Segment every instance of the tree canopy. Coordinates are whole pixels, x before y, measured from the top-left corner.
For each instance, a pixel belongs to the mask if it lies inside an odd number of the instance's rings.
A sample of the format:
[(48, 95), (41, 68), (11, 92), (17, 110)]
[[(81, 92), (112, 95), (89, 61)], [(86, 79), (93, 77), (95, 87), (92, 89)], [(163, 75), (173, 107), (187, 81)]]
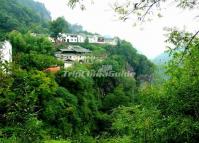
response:
[(62, 17), (60, 17), (50, 23), (50, 27), (51, 35), (52, 37), (57, 38), (60, 32), (61, 33), (68, 33), (69, 31), (69, 25), (67, 21)]
[[(103, 44), (91, 44), (87, 42), (76, 44), (92, 51), (92, 55), (98, 59), (89, 62), (81, 63), (75, 62), (73, 66), (67, 69), (61, 68), (60, 72), (54, 73), (44, 72), (50, 66), (63, 66), (63, 62), (54, 57), (54, 52), (67, 45), (58, 45), (54, 44), (48, 40), (48, 36), (36, 26), (41, 33), (35, 35), (29, 31), (33, 25), (39, 21), (38, 15), (39, 11), (32, 14), (31, 9), (27, 9), (13, 1), (3, 1), (0, 10), (0, 20), (5, 20), (9, 24), (0, 23), (0, 29), (9, 33), (6, 35), (2, 33), (3, 36), (8, 38), (12, 44), (13, 48), (13, 63), (0, 63), (0, 142), (11, 143), (37, 143), (41, 142), (48, 143), (146, 143), (160, 143), (171, 142), (180, 143), (184, 142), (191, 143), (197, 143), (199, 139), (199, 52), (198, 48), (199, 40), (197, 33), (189, 33), (175, 29), (171, 29), (167, 42), (173, 44), (175, 48), (169, 48), (170, 61), (165, 65), (165, 70), (157, 80), (156, 66), (149, 60), (145, 56), (138, 53), (131, 43), (119, 39), (118, 43), (114, 46)], [(82, 30), (81, 26), (71, 26), (63, 17), (50, 22), (51, 27), (46, 27), (48, 32), (56, 37), (59, 32), (77, 32)], [(129, 0), (129, 6), (124, 9), (133, 8), (137, 12), (138, 8), (143, 7), (142, 11), (150, 11), (153, 6), (161, 7), (161, 4), (167, 1), (142, 1), (131, 7), (131, 1)], [(93, 76), (85, 74), (77, 74), (91, 72), (98, 73), (107, 71), (118, 73), (127, 72), (134, 73), (134, 76)], [(184, 8), (195, 8), (197, 1), (182, 0), (184, 1), (174, 1), (178, 6)], [(70, 0), (72, 5), (76, 2), (80, 3), (85, 1)], [(34, 2), (32, 1), (20, 1), (25, 3)], [(21, 14), (17, 17), (12, 18), (13, 15)], [(28, 30), (20, 30), (26, 27)], [(123, 15), (129, 14), (124, 11)], [(162, 77), (167, 75), (167, 79)], [(123, 10), (118, 8), (119, 12)]]
[[(22, 0), (16, 0), (18, 1), (12, 0), (8, 0), (10, 1), (5, 0), (1, 0), (0, 11), (0, 32), (2, 33), (9, 32), (13, 30), (18, 30), (23, 32), (31, 30), (30, 26), (31, 27), (32, 27), (34, 31), (34, 27), (38, 27), (38, 25), (40, 25), (45, 29), (47, 23), (46, 19), (50, 20), (50, 16), (49, 14), (44, 7), (44, 6), (39, 3), (36, 4), (38, 5), (34, 7), (33, 2), (29, 1), (22, 2), (24, 1)], [(37, 9), (37, 7), (40, 7), (40, 9)]]

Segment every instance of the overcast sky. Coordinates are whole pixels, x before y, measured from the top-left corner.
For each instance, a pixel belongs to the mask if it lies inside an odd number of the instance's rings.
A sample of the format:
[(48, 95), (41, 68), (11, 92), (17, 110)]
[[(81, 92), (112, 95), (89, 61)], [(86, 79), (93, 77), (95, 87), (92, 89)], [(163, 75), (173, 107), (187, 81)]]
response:
[(86, 10), (82, 11), (78, 8), (71, 10), (67, 5), (67, 0), (35, 0), (44, 3), (46, 7), (51, 13), (52, 18), (54, 19), (63, 15), (67, 21), (73, 24), (77, 23), (83, 26), (85, 30), (92, 32), (96, 32), (102, 35), (106, 35), (117, 36), (128, 41), (132, 43), (135, 48), (141, 53), (147, 56), (148, 58), (153, 59), (164, 51), (166, 46), (165, 42), (166, 38), (164, 35), (166, 32), (162, 29), (165, 27), (178, 27), (182, 30), (185, 26), (187, 30), (194, 32), (199, 29), (199, 21), (194, 18), (199, 13), (196, 11), (184, 11), (176, 9), (172, 3), (166, 4), (168, 5), (164, 6), (169, 8), (162, 10), (163, 17), (155, 19), (152, 22), (144, 24), (145, 25), (134, 27), (133, 25), (133, 21), (130, 20), (126, 22), (122, 22), (118, 20), (114, 17), (114, 13), (110, 10), (110, 2), (113, 0), (94, 0), (95, 2), (92, 6), (88, 5)]

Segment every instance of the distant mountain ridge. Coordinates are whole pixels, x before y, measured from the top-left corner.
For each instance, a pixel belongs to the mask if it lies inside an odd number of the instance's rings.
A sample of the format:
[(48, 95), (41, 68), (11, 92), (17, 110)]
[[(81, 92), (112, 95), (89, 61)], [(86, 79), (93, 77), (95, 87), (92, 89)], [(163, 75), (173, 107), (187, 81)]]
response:
[(164, 53), (161, 54), (152, 60), (153, 62), (154, 63), (158, 65), (163, 64), (164, 64), (170, 60), (170, 58), (169, 53), (164, 52)]

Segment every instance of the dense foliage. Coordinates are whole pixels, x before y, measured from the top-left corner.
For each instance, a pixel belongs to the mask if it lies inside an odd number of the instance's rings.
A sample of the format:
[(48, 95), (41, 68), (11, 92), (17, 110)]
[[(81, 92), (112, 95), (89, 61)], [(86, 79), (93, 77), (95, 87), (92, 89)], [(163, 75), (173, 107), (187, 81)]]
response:
[(68, 33), (69, 31), (69, 25), (67, 21), (62, 17), (60, 17), (50, 23), (50, 27), (51, 35), (52, 37), (57, 38), (60, 32), (61, 33)]
[[(78, 63), (73, 67), (66, 70), (63, 70), (56, 74), (41, 72), (46, 68), (52, 65), (60, 65), (64, 64), (53, 57), (53, 53), (55, 50), (55, 46), (44, 36), (35, 36), (28, 33), (26, 34), (22, 34), (16, 31), (12, 31), (8, 36), (13, 46), (13, 54), (14, 62), (10, 69), (11, 74), (7, 74), (1, 71), (1, 81), (3, 81), (1, 85), (1, 105), (1, 135), (4, 139), (13, 140), (20, 142), (38, 142), (44, 139), (65, 139), (69, 138), (74, 139), (78, 142), (94, 141), (96, 136), (107, 134), (111, 129), (111, 118), (113, 110), (120, 106), (127, 106), (136, 101), (137, 92), (139, 85), (133, 77), (92, 77), (86, 76), (80, 77), (76, 77), (65, 75), (65, 72), (82, 71), (89, 71), (93, 70), (98, 71), (105, 65), (111, 65), (113, 71), (118, 72), (127, 71), (131, 69), (133, 71), (134, 67), (138, 69), (139, 72), (135, 71), (138, 75), (151, 74), (152, 64), (145, 58), (149, 65), (144, 67), (140, 66), (139, 59), (144, 56), (138, 54), (134, 48), (129, 43), (122, 41), (118, 46), (100, 45), (94, 45), (86, 43), (81, 45), (93, 50), (93, 54), (103, 61), (92, 61), (92, 63), (78, 64)], [(125, 60), (126, 52), (121, 51), (121, 50), (125, 46), (127, 51), (133, 53)], [(150, 71), (148, 72), (141, 72), (143, 71)]]
[(49, 21), (51, 20), (51, 16), (50, 12), (46, 9), (43, 3), (38, 2), (30, 0), (15, 0), (22, 5), (27, 7), (33, 11), (35, 11), (33, 12), (40, 16), (42, 20), (46, 20)]
[(9, 32), (13, 30), (18, 30), (23, 32), (28, 31), (35, 31), (46, 32), (47, 23), (46, 19), (50, 20), (50, 16), (48, 12), (42, 4), (38, 3), (35, 4), (38, 5), (34, 7), (34, 4), (35, 2), (28, 0), (29, 1), (19, 0), (1, 0), (0, 3), (0, 33), (4, 33)]
[[(155, 67), (146, 57), (138, 53), (129, 42), (119, 40), (117, 46), (94, 44), (90, 44), (86, 41), (79, 45), (92, 51), (91, 55), (97, 58), (86, 63), (77, 63), (73, 66), (55, 73), (44, 72), (47, 67), (56, 65), (63, 66), (63, 62), (58, 60), (53, 56), (56, 49), (66, 45), (55, 45), (48, 40), (48, 37), (43, 34), (35, 35), (30, 32), (17, 32), (24, 28), (31, 29), (33, 21), (27, 14), (15, 28), (12, 24), (20, 19), (7, 21), (9, 28), (1, 26), (0, 30), (11, 31), (7, 36), (12, 44), (13, 48), (13, 63), (0, 63), (0, 142), (11, 143), (30, 143), (28, 142), (60, 143), (135, 143), (145, 142), (154, 143), (177, 142), (175, 143), (188, 142), (197, 143), (199, 139), (199, 91), (198, 87), (199, 83), (199, 53), (198, 49), (199, 39), (196, 38), (186, 47), (187, 40), (193, 35), (189, 33), (175, 31), (171, 33), (168, 41), (176, 46), (175, 50), (171, 51), (171, 58), (166, 67), (167, 78), (157, 80), (157, 76), (153, 76)], [(49, 33), (56, 35), (59, 31), (66, 32), (77, 32), (82, 29), (77, 25), (77, 30), (71, 30), (71, 25), (66, 22), (63, 18), (58, 18), (57, 20), (50, 22), (51, 27), (48, 29)], [(123, 72), (134, 72), (135, 76), (71, 76), (72, 72), (82, 72), (86, 73), (92, 71), (98, 72), (107, 69), (118, 73)], [(1, 10), (5, 9), (11, 11), (16, 9), (15, 13), (20, 12), (24, 13), (25, 8), (13, 1), (2, 1)], [(14, 14), (5, 11), (0, 18), (7, 14)], [(33, 13), (37, 15), (34, 19), (37, 23), (38, 13)], [(32, 1), (24, 1), (24, 5)]]
[[(122, 40), (116, 47), (105, 45), (94, 45), (86, 43), (82, 45), (93, 51), (103, 61), (96, 61), (92, 63), (79, 64), (77, 63), (71, 68), (63, 70), (56, 74), (47, 73), (40, 71), (49, 66), (51, 62), (47, 65), (49, 60), (53, 58), (51, 54), (54, 50), (54, 46), (43, 37), (35, 37), (28, 34), (24, 35), (15, 31), (9, 36), (14, 48), (14, 58), (15, 64), (8, 68), (12, 74), (7, 74), (1, 70), (1, 86), (0, 90), (1, 98), (0, 102), (1, 110), (1, 131), (2, 141), (29, 142), (39, 142), (43, 141), (50, 142), (101, 142), (105, 143), (120, 142), (126, 143), (135, 142), (197, 142), (199, 129), (198, 114), (198, 56), (198, 52), (197, 47), (199, 40), (195, 39), (193, 43), (189, 46), (188, 52), (184, 55), (184, 51), (178, 49), (172, 52), (173, 57), (168, 64), (167, 69), (167, 73), (169, 77), (163, 84), (153, 84), (157, 82), (154, 80), (152, 85), (149, 80), (141, 81), (137, 76), (129, 78), (121, 77), (93, 77), (85, 76), (75, 77), (64, 74), (76, 71), (83, 71), (100, 70), (103, 65), (112, 65), (112, 70), (117, 72), (130, 70), (138, 68), (135, 72), (138, 75), (152, 74), (153, 65), (147, 60), (140, 63), (139, 60), (143, 56), (136, 53), (136, 50), (128, 43)], [(126, 48), (127, 52), (122, 52), (120, 48)], [(56, 64), (62, 64), (61, 62), (54, 59)], [(143, 62), (148, 66), (141, 66)], [(28, 48), (30, 44), (34, 48)], [(43, 42), (42, 47), (39, 46)], [(129, 56), (125, 56), (128, 52)], [(21, 45), (17, 44), (24, 43)]]

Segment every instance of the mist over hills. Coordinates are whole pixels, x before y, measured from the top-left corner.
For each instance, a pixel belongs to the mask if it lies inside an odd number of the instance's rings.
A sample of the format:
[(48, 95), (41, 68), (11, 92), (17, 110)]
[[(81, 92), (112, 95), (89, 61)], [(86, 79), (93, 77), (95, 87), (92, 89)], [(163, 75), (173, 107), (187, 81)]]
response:
[(152, 62), (158, 65), (166, 64), (166, 62), (167, 62), (171, 59), (169, 55), (170, 54), (165, 52), (159, 55), (151, 61), (154, 61)]

